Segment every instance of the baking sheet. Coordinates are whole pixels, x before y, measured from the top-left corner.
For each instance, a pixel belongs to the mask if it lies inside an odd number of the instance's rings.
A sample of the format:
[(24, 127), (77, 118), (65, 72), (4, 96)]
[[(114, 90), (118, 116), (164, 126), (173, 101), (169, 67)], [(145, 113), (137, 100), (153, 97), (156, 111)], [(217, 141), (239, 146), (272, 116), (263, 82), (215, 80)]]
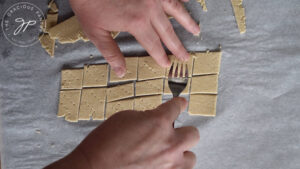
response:
[[(216, 117), (189, 117), (185, 111), (178, 119), (177, 126), (195, 125), (199, 129), (201, 136), (201, 141), (193, 150), (197, 155), (196, 169), (283, 169), (300, 169), (300, 46), (300, 0), (267, 0), (255, 1), (245, 0), (244, 5), (246, 13), (247, 33), (243, 35), (239, 34), (231, 6), (230, 0), (206, 0), (208, 12), (202, 12), (201, 6), (193, 0), (185, 5), (191, 12), (194, 19), (201, 22), (201, 37), (194, 37), (183, 29), (176, 21), (172, 20), (175, 30), (186, 47), (190, 51), (204, 51), (208, 49), (217, 49), (221, 43), (223, 53), (219, 81), (219, 91)], [(6, 40), (1, 31), (0, 36), (0, 99), (1, 125), (1, 158), (3, 169), (31, 169), (40, 168), (66, 155), (78, 145), (87, 134), (102, 122), (89, 122), (69, 123), (60, 118), (56, 118), (60, 80), (60, 68), (65, 67), (79, 67), (86, 63), (98, 63), (105, 62), (92, 44), (80, 42), (75, 44), (57, 45), (55, 58), (51, 59), (38, 43), (34, 47), (23, 48), (15, 47)], [(127, 56), (145, 54), (143, 48), (131, 37), (126, 33), (122, 33), (117, 39), (123, 53)], [(72, 13), (67, 0), (57, 1), (60, 10), (59, 17), (60, 21), (70, 17)], [(6, 8), (19, 1), (14, 0), (0, 0), (1, 17)], [(37, 5), (46, 12), (47, 0), (26, 0)], [(90, 54), (96, 56), (91, 59)]]

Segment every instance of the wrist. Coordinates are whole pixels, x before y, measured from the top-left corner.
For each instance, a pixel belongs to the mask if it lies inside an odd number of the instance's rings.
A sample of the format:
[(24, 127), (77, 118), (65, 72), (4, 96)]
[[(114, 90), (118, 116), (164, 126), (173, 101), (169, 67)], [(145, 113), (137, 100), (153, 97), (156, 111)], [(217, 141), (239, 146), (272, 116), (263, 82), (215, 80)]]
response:
[(92, 169), (92, 168), (89, 162), (85, 156), (78, 147), (75, 150), (65, 157), (51, 164), (44, 168), (45, 169), (67, 169), (65, 168), (80, 169), (84, 168), (87, 169)]

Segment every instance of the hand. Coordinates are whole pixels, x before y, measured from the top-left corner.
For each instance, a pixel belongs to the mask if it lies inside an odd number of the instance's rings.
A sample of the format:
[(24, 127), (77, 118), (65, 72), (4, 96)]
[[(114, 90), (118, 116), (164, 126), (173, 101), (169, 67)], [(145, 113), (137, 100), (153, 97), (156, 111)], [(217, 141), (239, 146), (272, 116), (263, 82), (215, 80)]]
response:
[(187, 107), (187, 101), (183, 98), (178, 97), (161, 105), (155, 109), (142, 112), (136, 111), (125, 111), (117, 113), (110, 118), (88, 135), (86, 139), (68, 156), (64, 159), (47, 167), (47, 169), (51, 169), (70, 168), (75, 169), (79, 168), (94, 169), (100, 168), (109, 169), (192, 169), (196, 160), (195, 156), (189, 149), (198, 143), (200, 137), (198, 130), (193, 127), (184, 127), (174, 129), (172, 124), (180, 113)]
[[(175, 33), (171, 24), (166, 15), (166, 13), (172, 16), (191, 33), (196, 34), (200, 34), (200, 28), (190, 16), (179, 0), (69, 0), (72, 8), (80, 22), (84, 31), (88, 37), (101, 52), (104, 57), (118, 76), (120, 77), (124, 76), (126, 69), (125, 60), (119, 48), (110, 35), (110, 31), (123, 31), (128, 32), (133, 35), (136, 39), (156, 61), (160, 65), (165, 68), (171, 65), (161, 43), (161, 40), (171, 52), (181, 60), (187, 60), (189, 55)], [(181, 0), (182, 1), (186, 2), (189, 0)]]

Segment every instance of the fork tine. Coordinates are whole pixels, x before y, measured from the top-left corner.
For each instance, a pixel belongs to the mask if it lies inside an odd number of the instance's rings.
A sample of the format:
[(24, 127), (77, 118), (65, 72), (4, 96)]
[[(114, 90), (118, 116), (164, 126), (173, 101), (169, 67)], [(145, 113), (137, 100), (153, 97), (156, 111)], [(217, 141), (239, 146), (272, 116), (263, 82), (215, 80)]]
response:
[(189, 74), (188, 73), (188, 67), (186, 63), (185, 66), (185, 77), (187, 78)]
[(168, 77), (171, 78), (173, 75), (173, 70), (174, 62), (172, 62), (171, 68), (170, 68)]
[(183, 77), (183, 73), (184, 67), (183, 63), (181, 63), (180, 70), (180, 77), (182, 78)]
[(173, 77), (178, 77), (178, 63), (176, 63), (175, 72)]

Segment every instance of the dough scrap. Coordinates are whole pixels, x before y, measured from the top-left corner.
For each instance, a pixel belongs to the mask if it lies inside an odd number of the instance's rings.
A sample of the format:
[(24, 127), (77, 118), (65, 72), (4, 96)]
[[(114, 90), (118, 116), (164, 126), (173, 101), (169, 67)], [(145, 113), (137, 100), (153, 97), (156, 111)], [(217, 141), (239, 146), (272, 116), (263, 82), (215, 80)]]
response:
[(49, 34), (52, 39), (58, 39), (59, 42), (63, 44), (68, 43), (73, 43), (79, 40), (88, 41), (88, 39), (86, 35), (84, 33), (76, 17), (77, 16), (72, 16), (72, 17), (62, 22), (51, 28), (50, 27)]
[(83, 69), (66, 69), (61, 71), (61, 88), (62, 90), (67, 89), (82, 89), (83, 73)]
[(51, 0), (48, 5), (48, 8), (51, 10), (47, 13), (57, 13), (58, 11), (58, 9), (56, 3), (55, 4), (54, 0)]
[(84, 87), (96, 87), (107, 86), (108, 78), (108, 65), (106, 64), (103, 64), (99, 65), (85, 65), (84, 68), (83, 86)]
[(202, 7), (203, 11), (207, 12), (207, 8), (205, 0), (197, 0), (198, 4), (199, 2)]
[(71, 122), (77, 122), (78, 120), (78, 116), (79, 106), (80, 102), (81, 90), (68, 90), (64, 91), (60, 91), (60, 95), (58, 112), (57, 117), (65, 117), (65, 120)]
[[(174, 66), (179, 65), (179, 68), (177, 74), (179, 76), (180, 71), (182, 67), (181, 65), (184, 65), (186, 64), (188, 68), (188, 77), (192, 77), (193, 65), (194, 60), (192, 56), (190, 57), (188, 61), (185, 62), (181, 61), (178, 59), (173, 55), (168, 55), (169, 59)], [(167, 68), (166, 73), (166, 77), (168, 77), (170, 69), (170, 68), (171, 67)], [(184, 66), (183, 67), (183, 74), (184, 76), (186, 69), (185, 71), (186, 67)], [(174, 67), (172, 74), (172, 76), (175, 76), (175, 69)]]
[(44, 34), (40, 36), (39, 40), (41, 44), (41, 45), (45, 50), (51, 57), (54, 57), (55, 47), (55, 40), (50, 38), (49, 34), (47, 33), (51, 27), (55, 26), (57, 23), (58, 18), (58, 14), (57, 13), (53, 14), (49, 13), (47, 15), (47, 19), (43, 21), (42, 20), (41, 26), (44, 33)]
[(42, 47), (43, 47), (48, 54), (52, 57), (54, 57), (55, 47), (55, 40), (51, 39), (49, 35), (50, 34), (44, 33), (46, 34), (41, 35), (39, 39), (40, 42)]
[(125, 60), (127, 69), (126, 72), (125, 76), (123, 78), (119, 78), (114, 72), (111, 68), (110, 70), (110, 82), (117, 82), (133, 80), (137, 80), (137, 73), (138, 61), (138, 57), (126, 57)]
[(231, 0), (231, 1), (233, 8), (234, 13), (236, 20), (240, 33), (241, 34), (245, 33), (246, 31), (246, 24), (245, 9), (244, 9), (242, 4), (243, 0)]
[[(168, 79), (165, 79), (164, 92), (164, 94), (168, 94), (168, 95), (173, 93), (171, 91), (168, 84)], [(188, 81), (186, 88), (180, 93), (182, 94), (189, 94), (189, 91), (191, 82), (191, 78), (189, 78)]]
[(165, 76), (165, 72), (166, 70), (158, 65), (153, 59), (152, 57), (148, 56), (144, 57), (139, 57), (138, 66), (138, 80), (147, 80), (151, 79), (164, 78)]
[(194, 57), (194, 66), (193, 75), (202, 75), (213, 74), (217, 74), (219, 73), (221, 57), (222, 52), (208, 52), (204, 53), (195, 53), (191, 55)]
[(129, 110), (133, 110), (134, 103), (134, 99), (125, 99), (127, 100), (122, 100), (118, 101), (110, 102), (107, 103), (106, 108), (105, 119), (107, 119), (114, 114), (120, 111)]
[(90, 120), (90, 116), (91, 118), (92, 116), (93, 120), (104, 120), (105, 103), (106, 99), (106, 88), (85, 88), (87, 89), (82, 89), (81, 101), (80, 105), (79, 114), (79, 120)]
[(152, 80), (142, 81), (136, 82), (136, 96), (153, 95), (158, 94), (162, 94), (163, 92), (164, 79), (156, 79)]
[[(68, 19), (60, 23), (49, 30), (49, 34), (52, 39), (58, 39), (58, 40), (61, 44), (70, 43), (74, 43), (80, 40), (82, 40), (86, 42), (90, 40), (88, 38), (85, 34), (82, 29), (76, 16), (73, 16)], [(112, 37), (115, 38), (118, 36), (119, 32), (111, 32)]]
[(201, 94), (191, 94), (190, 96), (189, 107), (189, 111), (188, 111), (190, 115), (211, 116), (215, 116), (216, 114), (216, 107), (217, 95)]
[(130, 83), (128, 84), (124, 84), (108, 88), (107, 91), (107, 102), (110, 102), (127, 98), (135, 96), (134, 95), (134, 83)]
[(120, 33), (121, 32), (113, 31), (111, 33), (112, 38), (115, 39)]
[(156, 95), (154, 96), (148, 96), (138, 97), (134, 99), (135, 103), (134, 106), (134, 110), (142, 111), (149, 110), (153, 109), (160, 105), (162, 102), (162, 95)]
[(218, 75), (216, 74), (214, 75), (210, 75), (196, 76), (192, 77), (191, 88), (191, 94), (199, 93), (212, 94), (217, 94), (218, 90)]
[(48, 33), (50, 29), (51, 28), (55, 26), (56, 24), (57, 26), (58, 17), (58, 13), (53, 13), (55, 14), (49, 13), (47, 15), (47, 19), (45, 20), (46, 26), (45, 24), (45, 29), (43, 31), (46, 33)]

